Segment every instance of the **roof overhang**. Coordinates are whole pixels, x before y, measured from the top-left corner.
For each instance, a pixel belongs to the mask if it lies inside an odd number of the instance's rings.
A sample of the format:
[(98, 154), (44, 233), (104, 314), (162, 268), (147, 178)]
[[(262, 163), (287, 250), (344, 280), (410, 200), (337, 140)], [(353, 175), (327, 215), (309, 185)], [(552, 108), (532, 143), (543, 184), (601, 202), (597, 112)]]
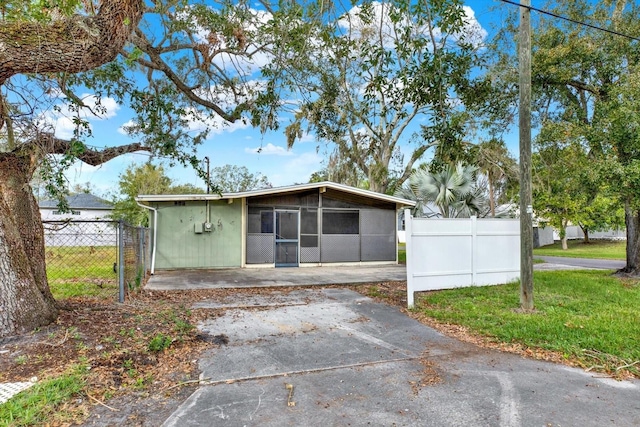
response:
[(324, 182), (303, 184), (288, 186), (255, 190), (245, 192), (213, 194), (155, 195), (139, 195), (135, 200), (143, 204), (162, 202), (191, 201), (227, 201), (260, 196), (279, 195), (290, 193), (295, 193), (312, 190), (317, 190), (322, 193), (329, 189), (343, 192), (399, 205), (404, 206), (415, 206), (416, 202), (401, 198), (361, 189), (341, 184), (326, 181)]

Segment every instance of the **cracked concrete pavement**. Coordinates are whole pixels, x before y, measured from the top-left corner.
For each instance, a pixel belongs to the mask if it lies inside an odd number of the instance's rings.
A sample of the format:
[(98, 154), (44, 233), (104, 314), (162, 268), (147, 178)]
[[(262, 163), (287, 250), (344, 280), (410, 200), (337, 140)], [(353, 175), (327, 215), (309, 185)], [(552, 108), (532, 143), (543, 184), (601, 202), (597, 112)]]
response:
[(268, 297), (261, 296), (218, 302), (200, 301), (197, 307), (226, 308), (223, 314), (198, 325), (201, 330), (212, 335), (227, 335), (229, 344), (206, 351), (200, 362), (203, 383), (164, 423), (164, 427), (211, 426), (510, 426), (640, 426), (640, 382), (613, 380), (562, 365), (524, 359), (518, 356), (484, 349), (449, 338), (410, 318), (394, 307), (379, 303), (348, 289), (319, 287), (296, 290), (288, 294), (275, 291)]

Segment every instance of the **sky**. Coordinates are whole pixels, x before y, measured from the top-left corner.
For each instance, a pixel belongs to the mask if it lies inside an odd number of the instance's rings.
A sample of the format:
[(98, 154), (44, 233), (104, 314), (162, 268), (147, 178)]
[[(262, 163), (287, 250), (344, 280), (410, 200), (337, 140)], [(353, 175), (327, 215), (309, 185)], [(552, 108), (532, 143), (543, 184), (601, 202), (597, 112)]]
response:
[[(241, 123), (236, 123), (222, 126), (211, 133), (205, 143), (198, 148), (198, 156), (203, 159), (208, 156), (211, 168), (227, 164), (245, 166), (251, 173), (265, 175), (272, 186), (282, 186), (308, 182), (310, 175), (323, 168), (323, 161), (326, 157), (326, 150), (311, 137), (307, 137), (295, 143), (292, 149), (288, 149), (284, 132), (285, 123), (279, 131), (262, 134), (257, 130)], [(131, 164), (141, 164), (149, 160), (149, 153), (139, 152), (118, 157), (98, 167), (94, 167), (78, 162), (71, 167), (67, 173), (70, 189), (77, 185), (84, 186), (88, 185), (96, 195), (108, 198), (116, 194), (118, 177)], [(88, 117), (94, 136), (86, 141), (87, 145), (95, 147), (114, 146), (137, 141), (122, 131), (122, 126), (129, 122), (132, 113), (126, 106), (118, 105), (110, 99), (102, 99), (107, 112), (100, 118)], [(500, 26), (508, 9), (515, 7), (496, 0), (467, 0), (465, 4), (473, 10), (473, 16), (487, 33), (491, 34)], [(177, 184), (191, 184), (205, 189), (205, 184), (190, 167), (185, 168), (180, 165), (170, 167), (168, 159), (155, 159), (161, 161), (169, 177)], [(70, 138), (74, 127), (69, 119), (51, 113), (49, 119), (55, 127), (57, 137)], [(516, 158), (518, 150), (517, 128), (504, 135), (507, 145)], [(86, 100), (91, 101), (91, 94), (84, 94)]]

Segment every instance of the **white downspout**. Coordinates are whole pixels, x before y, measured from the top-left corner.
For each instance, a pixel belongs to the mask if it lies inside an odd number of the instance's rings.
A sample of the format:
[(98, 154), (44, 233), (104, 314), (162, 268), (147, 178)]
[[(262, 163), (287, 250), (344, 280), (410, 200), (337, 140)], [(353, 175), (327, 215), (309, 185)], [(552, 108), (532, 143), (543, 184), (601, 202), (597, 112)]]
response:
[(136, 199), (137, 205), (145, 209), (151, 210), (154, 214), (153, 227), (153, 245), (151, 258), (151, 262), (150, 275), (154, 275), (155, 268), (156, 250), (157, 245), (156, 241), (157, 235), (157, 209), (152, 207), (140, 204)]

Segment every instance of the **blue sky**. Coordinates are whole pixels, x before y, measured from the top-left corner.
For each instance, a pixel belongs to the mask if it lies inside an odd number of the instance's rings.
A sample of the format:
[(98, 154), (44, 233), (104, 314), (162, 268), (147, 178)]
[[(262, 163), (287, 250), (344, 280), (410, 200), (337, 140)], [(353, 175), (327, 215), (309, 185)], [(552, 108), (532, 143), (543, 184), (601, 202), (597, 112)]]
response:
[[(197, 150), (200, 158), (209, 157), (212, 168), (228, 164), (245, 166), (253, 173), (262, 173), (275, 187), (297, 183), (307, 182), (312, 173), (321, 169), (325, 154), (322, 147), (317, 151), (318, 145), (311, 137), (296, 143), (291, 150), (287, 150), (286, 140), (283, 133), (284, 125), (279, 132), (272, 132), (262, 135), (259, 131), (240, 124), (231, 124), (211, 133), (209, 139)], [(150, 156), (146, 153), (134, 153), (117, 158), (98, 167), (93, 167), (78, 162), (66, 173), (71, 185), (89, 183), (97, 195), (106, 197), (116, 192), (118, 175), (130, 165), (146, 162)], [(104, 118), (90, 120), (94, 136), (87, 141), (88, 145), (98, 147), (110, 146), (130, 143), (135, 141), (119, 129), (130, 120), (131, 112), (126, 106), (118, 106), (114, 103), (106, 105), (108, 112)], [(508, 9), (514, 7), (496, 0), (467, 0), (466, 4), (473, 9), (475, 17), (482, 27), (489, 33), (501, 25)], [(165, 159), (164, 165), (170, 177), (177, 183), (188, 183), (204, 188), (204, 184), (196, 175), (192, 169), (179, 166), (170, 167)], [(66, 119), (54, 116), (56, 134), (61, 137), (70, 137), (71, 127)], [(511, 131), (505, 138), (507, 144), (514, 155), (518, 152), (517, 131)]]

